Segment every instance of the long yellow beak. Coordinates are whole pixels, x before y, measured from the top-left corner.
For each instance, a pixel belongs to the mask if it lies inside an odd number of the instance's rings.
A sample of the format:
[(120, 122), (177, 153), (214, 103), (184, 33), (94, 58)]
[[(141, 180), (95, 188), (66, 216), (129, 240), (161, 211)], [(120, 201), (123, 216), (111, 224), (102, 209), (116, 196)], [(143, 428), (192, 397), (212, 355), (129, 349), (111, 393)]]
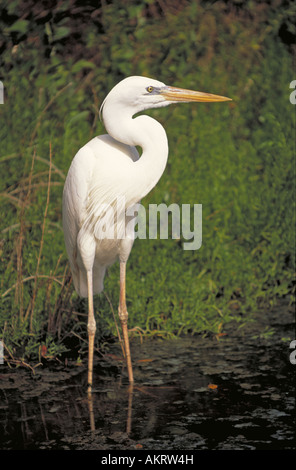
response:
[(231, 101), (231, 98), (226, 97), (212, 94), (195, 91), (174, 87), (167, 86), (160, 91), (161, 95), (167, 100), (173, 102), (214, 102)]

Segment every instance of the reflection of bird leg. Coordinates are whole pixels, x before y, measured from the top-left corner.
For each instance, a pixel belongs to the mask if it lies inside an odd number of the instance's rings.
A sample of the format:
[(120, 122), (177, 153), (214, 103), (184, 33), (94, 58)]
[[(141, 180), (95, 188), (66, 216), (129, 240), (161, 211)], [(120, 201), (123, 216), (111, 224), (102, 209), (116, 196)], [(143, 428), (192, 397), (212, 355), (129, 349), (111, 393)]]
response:
[(93, 285), (92, 270), (87, 272), (88, 292), (88, 326), (89, 346), (88, 369), (88, 392), (91, 392), (92, 388), (93, 364), (94, 342), (96, 328), (96, 324), (94, 316), (93, 297)]
[(121, 324), (124, 342), (125, 354), (128, 372), (129, 382), (133, 383), (134, 379), (133, 378), (133, 373), (131, 360), (130, 347), (129, 343), (127, 323), (128, 323), (128, 314), (126, 306), (125, 282), (126, 272), (126, 262), (120, 262), (120, 293), (118, 313)]
[(93, 396), (90, 390), (88, 392), (88, 406), (89, 410), (90, 424), (91, 431), (95, 431), (95, 422), (94, 418), (93, 403)]
[(133, 390), (133, 385), (134, 384), (130, 383), (128, 389), (128, 406), (127, 423), (126, 430), (127, 434), (130, 434), (131, 430), (132, 412), (132, 408)]

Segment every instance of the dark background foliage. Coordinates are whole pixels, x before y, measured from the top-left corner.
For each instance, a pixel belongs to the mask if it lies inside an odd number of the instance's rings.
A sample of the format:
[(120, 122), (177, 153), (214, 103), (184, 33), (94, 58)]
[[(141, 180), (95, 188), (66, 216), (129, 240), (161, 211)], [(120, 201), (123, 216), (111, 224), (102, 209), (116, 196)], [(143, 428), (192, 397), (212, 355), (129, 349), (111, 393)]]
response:
[[(224, 326), (231, 321), (242, 327), (259, 308), (265, 309), (282, 298), (293, 301), (294, 253), (294, 150), (295, 110), (289, 101), (295, 43), (295, 4), (290, 1), (200, 1), (181, 0), (47, 1), (2, 1), (0, 8), (0, 77), (4, 86), (4, 104), (0, 105), (1, 171), (1, 302), (0, 313), (1, 335), (9, 357), (36, 358), (45, 343), (49, 355), (56, 355), (67, 347), (69, 339), (79, 338), (81, 348), (85, 341), (87, 304), (74, 293), (65, 253), (61, 223), (61, 199), (64, 180), (71, 161), (77, 150), (93, 136), (104, 132), (99, 116), (99, 107), (107, 92), (121, 79), (129, 75), (146, 75), (170, 84), (229, 96), (233, 100), (230, 104), (182, 105), (147, 112), (163, 124), (168, 134), (170, 149), (168, 166), (159, 184), (142, 202), (147, 206), (151, 203), (203, 204), (203, 244), (198, 251), (183, 251), (183, 240), (136, 240), (128, 265), (127, 289), (130, 324), (147, 334), (168, 335), (186, 333), (223, 333)], [(99, 340), (109, 337), (116, 333), (112, 312), (117, 310), (118, 286), (118, 265), (110, 269), (105, 283), (108, 299), (103, 294), (96, 301)]]

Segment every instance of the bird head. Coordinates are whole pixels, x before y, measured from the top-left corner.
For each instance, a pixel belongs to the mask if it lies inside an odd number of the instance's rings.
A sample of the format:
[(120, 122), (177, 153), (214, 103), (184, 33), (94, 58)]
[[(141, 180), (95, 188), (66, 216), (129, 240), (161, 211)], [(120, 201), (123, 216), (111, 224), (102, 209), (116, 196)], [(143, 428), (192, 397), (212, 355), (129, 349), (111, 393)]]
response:
[(230, 101), (231, 99), (226, 97), (202, 92), (189, 90), (166, 85), (159, 81), (153, 79), (140, 76), (131, 76), (121, 81), (109, 92), (102, 105), (100, 111), (101, 116), (104, 116), (104, 108), (116, 106), (117, 112), (124, 110), (131, 116), (143, 110), (167, 106), (174, 103), (199, 102), (211, 102)]

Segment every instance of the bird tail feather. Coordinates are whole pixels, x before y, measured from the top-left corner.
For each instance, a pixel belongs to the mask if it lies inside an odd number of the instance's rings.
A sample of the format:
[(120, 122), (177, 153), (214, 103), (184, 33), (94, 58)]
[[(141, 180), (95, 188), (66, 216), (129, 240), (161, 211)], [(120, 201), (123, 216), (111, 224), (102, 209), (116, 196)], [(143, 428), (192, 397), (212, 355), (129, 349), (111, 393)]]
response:
[[(72, 271), (72, 275), (75, 289), (79, 296), (87, 298), (88, 294), (87, 275), (85, 269), (81, 268), (76, 269)], [(107, 267), (101, 266), (94, 266), (93, 273), (93, 293), (94, 295), (98, 294), (102, 292), (104, 288), (104, 282), (103, 284), (106, 268)]]

